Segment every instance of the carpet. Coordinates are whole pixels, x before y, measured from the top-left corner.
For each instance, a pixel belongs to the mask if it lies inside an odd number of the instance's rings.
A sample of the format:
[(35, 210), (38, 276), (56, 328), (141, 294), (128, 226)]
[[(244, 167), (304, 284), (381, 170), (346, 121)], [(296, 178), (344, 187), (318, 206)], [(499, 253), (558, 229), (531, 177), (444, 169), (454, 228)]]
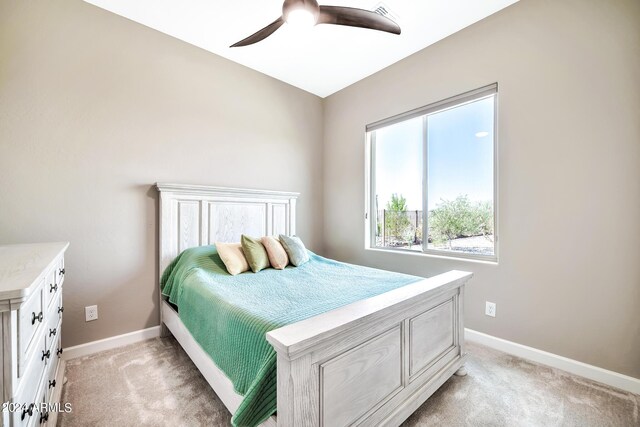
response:
[[(465, 377), (452, 377), (405, 422), (402, 426), (523, 426), (570, 426), (625, 427), (640, 426), (640, 396), (618, 390), (551, 368), (471, 343), (467, 346), (470, 356), (466, 366), (469, 374)], [(62, 402), (71, 402), (73, 410), (69, 413), (61, 413), (58, 419), (58, 427), (90, 426), (230, 426), (230, 414), (174, 338), (156, 338), (116, 349), (67, 361), (66, 375), (68, 380), (63, 389)]]

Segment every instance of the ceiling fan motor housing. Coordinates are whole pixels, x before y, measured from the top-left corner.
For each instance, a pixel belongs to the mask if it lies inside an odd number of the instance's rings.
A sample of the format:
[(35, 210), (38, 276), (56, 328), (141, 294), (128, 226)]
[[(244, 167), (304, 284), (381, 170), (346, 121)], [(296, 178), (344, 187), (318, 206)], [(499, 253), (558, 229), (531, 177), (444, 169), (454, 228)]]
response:
[(315, 0), (285, 0), (283, 6), (283, 11), (282, 16), (285, 22), (287, 21), (289, 13), (293, 12), (292, 11), (301, 9), (310, 12), (313, 16), (315, 22), (317, 23), (320, 12), (320, 8), (318, 2)]

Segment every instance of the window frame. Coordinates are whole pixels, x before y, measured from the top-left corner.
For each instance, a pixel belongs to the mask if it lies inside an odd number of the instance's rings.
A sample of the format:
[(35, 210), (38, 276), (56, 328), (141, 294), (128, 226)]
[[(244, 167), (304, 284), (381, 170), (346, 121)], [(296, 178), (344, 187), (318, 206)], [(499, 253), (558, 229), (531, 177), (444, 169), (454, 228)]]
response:
[[(365, 249), (370, 250), (431, 256), (442, 258), (451, 258), (459, 260), (498, 262), (499, 233), (498, 196), (498, 84), (495, 83), (451, 97), (366, 125), (365, 130)], [(494, 97), (493, 138), (493, 196), (494, 230), (494, 255), (483, 255), (429, 248), (428, 243), (429, 226), (428, 221), (428, 128), (427, 119), (428, 115), (454, 108), (489, 97)], [(374, 166), (375, 162), (376, 130), (418, 117), (422, 117), (422, 141), (423, 147), (422, 194), (422, 251), (405, 248), (377, 247), (375, 240), (377, 223), (375, 219), (377, 214), (375, 204), (376, 179)]]

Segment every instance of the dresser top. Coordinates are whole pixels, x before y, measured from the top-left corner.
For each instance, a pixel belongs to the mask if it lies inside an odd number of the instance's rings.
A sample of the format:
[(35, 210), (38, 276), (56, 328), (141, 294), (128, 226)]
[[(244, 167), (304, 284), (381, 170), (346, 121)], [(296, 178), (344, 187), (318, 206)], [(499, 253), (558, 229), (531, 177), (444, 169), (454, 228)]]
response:
[(13, 245), (0, 245), (0, 300), (25, 297), (31, 293), (32, 287), (37, 285), (39, 280), (50, 266), (52, 266), (57, 257), (63, 253), (70, 244), (67, 242), (58, 242), (54, 243), (23, 244)]

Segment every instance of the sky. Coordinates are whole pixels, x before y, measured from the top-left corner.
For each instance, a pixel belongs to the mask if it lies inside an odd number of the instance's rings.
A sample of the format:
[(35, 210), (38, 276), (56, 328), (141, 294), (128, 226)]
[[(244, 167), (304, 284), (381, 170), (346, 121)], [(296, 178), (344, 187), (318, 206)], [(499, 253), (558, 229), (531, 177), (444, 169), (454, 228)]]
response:
[[(494, 96), (429, 115), (427, 119), (428, 126), (428, 198), (429, 210), (433, 209), (443, 200), (454, 200), (457, 196), (466, 194), (472, 201), (493, 201), (493, 140)], [(408, 210), (422, 210), (422, 117), (417, 117), (376, 131), (376, 191), (379, 209), (384, 209), (393, 192), (406, 197)], [(484, 138), (475, 135), (479, 132), (489, 132)]]

